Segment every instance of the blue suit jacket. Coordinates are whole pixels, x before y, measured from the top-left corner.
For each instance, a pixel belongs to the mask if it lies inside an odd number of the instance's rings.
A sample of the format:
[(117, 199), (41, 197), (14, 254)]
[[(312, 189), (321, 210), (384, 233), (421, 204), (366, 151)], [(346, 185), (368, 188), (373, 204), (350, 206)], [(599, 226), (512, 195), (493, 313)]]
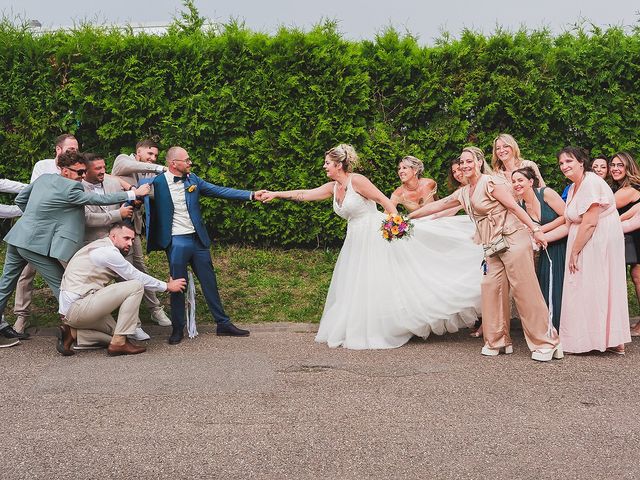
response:
[[(152, 183), (153, 189), (153, 198), (145, 197), (146, 217), (147, 251), (160, 250), (166, 250), (171, 243), (174, 208), (166, 177), (163, 173), (154, 178), (143, 180), (139, 183)], [(250, 191), (236, 189), (218, 186), (205, 181), (190, 172), (184, 184), (187, 209), (197, 235), (204, 246), (209, 247), (211, 242), (201, 216), (199, 200), (200, 195), (229, 199), (250, 201), (251, 197)]]

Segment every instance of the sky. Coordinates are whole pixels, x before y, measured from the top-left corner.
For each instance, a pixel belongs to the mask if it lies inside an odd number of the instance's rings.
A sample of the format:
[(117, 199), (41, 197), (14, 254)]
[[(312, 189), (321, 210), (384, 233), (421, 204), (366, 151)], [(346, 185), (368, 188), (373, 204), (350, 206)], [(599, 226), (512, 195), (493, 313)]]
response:
[[(494, 32), (497, 25), (508, 30), (549, 28), (554, 34), (569, 30), (578, 22), (585, 21), (603, 27), (614, 25), (629, 27), (640, 24), (640, 2), (627, 0), (539, 0), (531, 1), (477, 0), (473, 1), (451, 0), (325, 0), (194, 0), (200, 14), (215, 22), (224, 23), (233, 18), (244, 21), (246, 26), (254, 30), (272, 33), (282, 26), (299, 28), (307, 30), (325, 18), (338, 21), (339, 29), (347, 39), (372, 39), (386, 27), (392, 26), (402, 32), (407, 31), (418, 37), (422, 44), (430, 44), (445, 31), (457, 38), (465, 27), (488, 34)], [(71, 0), (0, 0), (0, 10), (6, 17), (39, 20), (45, 30), (87, 21), (98, 24), (165, 25), (183, 8), (180, 0), (113, 0), (103, 1)]]

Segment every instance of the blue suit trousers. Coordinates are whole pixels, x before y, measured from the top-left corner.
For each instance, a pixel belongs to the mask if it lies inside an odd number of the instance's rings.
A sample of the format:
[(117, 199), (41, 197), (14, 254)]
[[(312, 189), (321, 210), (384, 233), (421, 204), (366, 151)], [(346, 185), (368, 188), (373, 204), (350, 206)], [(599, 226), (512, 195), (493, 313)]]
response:
[[(166, 251), (168, 259), (171, 278), (187, 278), (187, 266), (191, 265), (193, 272), (199, 281), (208, 306), (217, 324), (225, 324), (231, 321), (224, 311), (218, 290), (216, 277), (209, 249), (203, 245), (196, 234), (189, 234), (172, 236), (172, 241)], [(171, 319), (174, 330), (182, 330), (186, 324), (185, 309), (185, 294), (181, 292), (170, 294), (171, 314)]]

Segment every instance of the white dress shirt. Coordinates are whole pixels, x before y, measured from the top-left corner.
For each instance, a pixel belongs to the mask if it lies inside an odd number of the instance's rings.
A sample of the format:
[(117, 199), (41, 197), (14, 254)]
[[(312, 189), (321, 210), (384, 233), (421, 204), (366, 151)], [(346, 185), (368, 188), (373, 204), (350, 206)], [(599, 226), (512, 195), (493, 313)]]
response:
[(60, 174), (61, 172), (56, 163), (56, 159), (45, 159), (37, 162), (34, 166), (31, 177), (30, 183), (32, 183), (43, 174)]
[(183, 235), (195, 233), (195, 229), (189, 215), (186, 204), (186, 199), (185, 186), (183, 181), (174, 182), (174, 174), (168, 171), (164, 173), (166, 178), (174, 207), (174, 211), (172, 227), (172, 235)]
[[(137, 280), (142, 283), (145, 289), (153, 291), (166, 291), (168, 287), (166, 283), (136, 269), (131, 263), (127, 262), (120, 251), (113, 244), (109, 238), (110, 245), (94, 249), (90, 252), (89, 257), (92, 263), (98, 267), (106, 268), (110, 270), (126, 281), (131, 280)], [(61, 290), (59, 298), (59, 314), (66, 315), (72, 304), (81, 296), (72, 292)]]
[[(22, 183), (6, 179), (0, 179), (0, 192), (5, 193), (18, 193), (27, 185)], [(23, 215), (22, 214), (22, 210), (16, 205), (0, 205), (0, 218), (11, 218)]]

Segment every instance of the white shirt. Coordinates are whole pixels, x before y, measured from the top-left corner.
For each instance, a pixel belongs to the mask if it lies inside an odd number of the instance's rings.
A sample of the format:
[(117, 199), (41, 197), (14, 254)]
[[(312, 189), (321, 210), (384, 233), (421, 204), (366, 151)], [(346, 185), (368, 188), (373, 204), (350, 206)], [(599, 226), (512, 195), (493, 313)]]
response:
[[(122, 254), (113, 244), (109, 238), (110, 245), (94, 249), (90, 252), (89, 257), (92, 263), (98, 267), (107, 268), (125, 280), (137, 280), (142, 283), (145, 289), (153, 291), (166, 291), (168, 287), (166, 283), (136, 269), (133, 265), (126, 261)], [(59, 314), (66, 315), (72, 304), (81, 296), (72, 292), (61, 290), (59, 298)]]
[(186, 204), (186, 198), (184, 182), (181, 180), (177, 182), (174, 182), (174, 174), (168, 171), (164, 173), (168, 185), (174, 207), (174, 211), (172, 227), (172, 235), (183, 235), (195, 233), (195, 229), (189, 215)]
[(93, 184), (84, 180), (82, 180), (83, 187), (84, 187), (86, 192), (88, 190), (92, 192), (101, 195), (105, 195), (104, 186), (102, 182), (101, 183)]
[(19, 193), (22, 189), (26, 187), (26, 184), (6, 179), (0, 179), (0, 192), (5, 193)]
[[(5, 193), (18, 193), (27, 185), (22, 183), (6, 179), (0, 179), (0, 192)], [(16, 205), (0, 205), (0, 218), (11, 218), (23, 215), (22, 214), (22, 210)]]
[(32, 183), (43, 174), (60, 174), (61, 172), (56, 163), (56, 159), (45, 159), (37, 162), (34, 166), (31, 177), (30, 183)]

